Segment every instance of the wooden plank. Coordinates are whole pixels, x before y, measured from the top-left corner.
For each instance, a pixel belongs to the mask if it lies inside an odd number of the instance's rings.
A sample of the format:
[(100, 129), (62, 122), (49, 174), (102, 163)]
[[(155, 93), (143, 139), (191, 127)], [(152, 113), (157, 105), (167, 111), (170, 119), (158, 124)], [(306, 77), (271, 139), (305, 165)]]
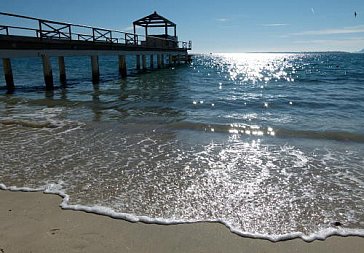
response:
[[(105, 56), (128, 55), (140, 55), (141, 53), (146, 54), (159, 54), (162, 52), (158, 51), (124, 51), (122, 50), (118, 51), (96, 50), (47, 50), (41, 50), (43, 49), (35, 50), (18, 50), (8, 49), (4, 50), (0, 49), (0, 58), (15, 58), (34, 57), (38, 57), (43, 54), (49, 55), (47, 56), (52, 57), (65, 56), (63, 57), (72, 56), (87, 56), (94, 55)], [(166, 51), (162, 54), (171, 54), (176, 53), (173, 51)]]
[(118, 51), (141, 52), (149, 51), (164, 52), (187, 52), (187, 48), (155, 47), (151, 47), (143, 45), (131, 45), (127, 44), (104, 42), (101, 41), (96, 43), (92, 41), (86, 41), (50, 39), (42, 38), (44, 39), (22, 36), (18, 36), (10, 35), (8, 36), (0, 36), (0, 50), (12, 50), (16, 49), (21, 51), (22, 50), (70, 50), (74, 51), (91, 50)]

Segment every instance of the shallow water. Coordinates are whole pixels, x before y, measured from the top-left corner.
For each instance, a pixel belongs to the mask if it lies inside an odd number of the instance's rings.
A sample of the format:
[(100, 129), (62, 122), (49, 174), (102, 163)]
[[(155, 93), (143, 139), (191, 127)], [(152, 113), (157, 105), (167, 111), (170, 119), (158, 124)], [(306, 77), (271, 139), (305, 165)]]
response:
[(44, 92), (42, 83), (39, 59), (23, 59), (13, 62), (15, 81), (18, 88), (14, 94), (6, 94), (6, 89), (0, 90), (0, 181), (3, 187), (23, 187), (61, 193), (66, 196), (63, 207), (87, 210), (132, 220), (163, 223), (206, 221), (220, 221), (239, 234), (276, 240), (300, 236), (306, 240), (325, 237), (331, 234), (349, 234), (364, 235), (364, 92), (362, 85), (364, 78), (364, 57), (359, 54), (232, 54), (195, 56), (191, 65), (136, 75), (131, 67), (134, 59), (128, 59), (130, 77), (122, 81), (117, 74), (117, 59), (112, 57), (101, 58), (101, 83), (93, 86), (89, 79), (89, 59), (77, 57), (66, 59), (69, 84), (67, 88), (58, 87), (54, 92)]

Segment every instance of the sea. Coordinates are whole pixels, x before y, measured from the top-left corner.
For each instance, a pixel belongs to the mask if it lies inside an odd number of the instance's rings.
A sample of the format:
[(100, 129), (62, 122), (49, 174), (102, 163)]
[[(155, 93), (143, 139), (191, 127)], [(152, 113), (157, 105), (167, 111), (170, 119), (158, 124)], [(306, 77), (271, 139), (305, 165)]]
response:
[(135, 69), (135, 56), (127, 56), (128, 78), (119, 77), (117, 57), (105, 56), (100, 58), (101, 81), (96, 85), (91, 82), (90, 57), (66, 57), (67, 86), (59, 85), (57, 59), (52, 59), (55, 87), (53, 91), (45, 91), (40, 58), (21, 58), (12, 60), (16, 89), (13, 93), (6, 90), (3, 75), (0, 84), (0, 189), (38, 191), (57, 194), (63, 197), (62, 208), (87, 211), (135, 222), (170, 224), (205, 222), (220, 222), (237, 235), (278, 241), (299, 237), (306, 241), (326, 238), (332, 235), (353, 235), (364, 236), (364, 54), (342, 53), (234, 53), (228, 54), (195, 54), (191, 63), (138, 73)]

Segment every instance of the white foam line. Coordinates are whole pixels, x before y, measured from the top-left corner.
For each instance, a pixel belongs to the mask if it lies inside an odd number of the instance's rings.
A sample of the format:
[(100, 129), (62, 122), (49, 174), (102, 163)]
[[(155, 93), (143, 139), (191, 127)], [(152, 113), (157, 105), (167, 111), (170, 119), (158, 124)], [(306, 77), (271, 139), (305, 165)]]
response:
[(8, 187), (3, 184), (0, 183), (0, 189), (3, 190), (16, 191), (33, 192), (37, 192), (44, 191), (44, 188), (34, 188), (24, 187), (20, 187), (12, 186)]
[(69, 129), (66, 130), (58, 133), (55, 135), (61, 135), (66, 134), (73, 131), (78, 130), (82, 128), (82, 125), (79, 125), (79, 126)]
[(308, 235), (306, 235), (301, 232), (295, 232), (287, 234), (279, 235), (260, 234), (260, 233), (243, 232), (235, 228), (230, 224), (227, 223), (223, 220), (218, 219), (214, 220), (195, 220), (191, 221), (159, 218), (153, 218), (146, 216), (139, 216), (127, 213), (116, 212), (110, 208), (101, 206), (68, 205), (70, 197), (64, 191), (58, 190), (52, 190), (54, 185), (51, 185), (40, 188), (17, 187), (13, 186), (8, 187), (0, 183), (0, 189), (4, 190), (34, 192), (43, 192), (49, 194), (53, 194), (61, 196), (63, 199), (60, 205), (62, 209), (88, 212), (111, 217), (117, 219), (122, 219), (131, 222), (141, 222), (151, 224), (169, 225), (197, 223), (202, 222), (212, 222), (224, 224), (231, 232), (243, 237), (269, 240), (273, 242), (295, 239), (296, 238), (300, 238), (307, 242), (311, 242), (315, 240), (324, 240), (329, 237), (334, 235), (347, 237), (348, 236), (359, 236), (364, 237), (364, 229), (352, 229), (337, 227), (339, 228), (327, 228), (315, 233)]

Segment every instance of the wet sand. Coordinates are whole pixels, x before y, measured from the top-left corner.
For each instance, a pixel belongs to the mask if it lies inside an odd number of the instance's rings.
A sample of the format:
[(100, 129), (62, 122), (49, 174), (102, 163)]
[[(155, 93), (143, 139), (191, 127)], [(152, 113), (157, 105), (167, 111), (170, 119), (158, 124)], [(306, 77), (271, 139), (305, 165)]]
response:
[(171, 225), (159, 225), (128, 222), (94, 214), (78, 211), (62, 210), (59, 206), (61, 200), (59, 196), (41, 193), (15, 192), (0, 190), (0, 253), (23, 252), (135, 252), (141, 253), (146, 252), (225, 252), (247, 252), (251, 253), (258, 252), (318, 252), (322, 253), (329, 252), (362, 252), (364, 245), (364, 237), (342, 237), (334, 236), (323, 241), (305, 242), (301, 239), (297, 239), (274, 243), (267, 240), (244, 238), (231, 233), (224, 225), (215, 223), (206, 223)]

